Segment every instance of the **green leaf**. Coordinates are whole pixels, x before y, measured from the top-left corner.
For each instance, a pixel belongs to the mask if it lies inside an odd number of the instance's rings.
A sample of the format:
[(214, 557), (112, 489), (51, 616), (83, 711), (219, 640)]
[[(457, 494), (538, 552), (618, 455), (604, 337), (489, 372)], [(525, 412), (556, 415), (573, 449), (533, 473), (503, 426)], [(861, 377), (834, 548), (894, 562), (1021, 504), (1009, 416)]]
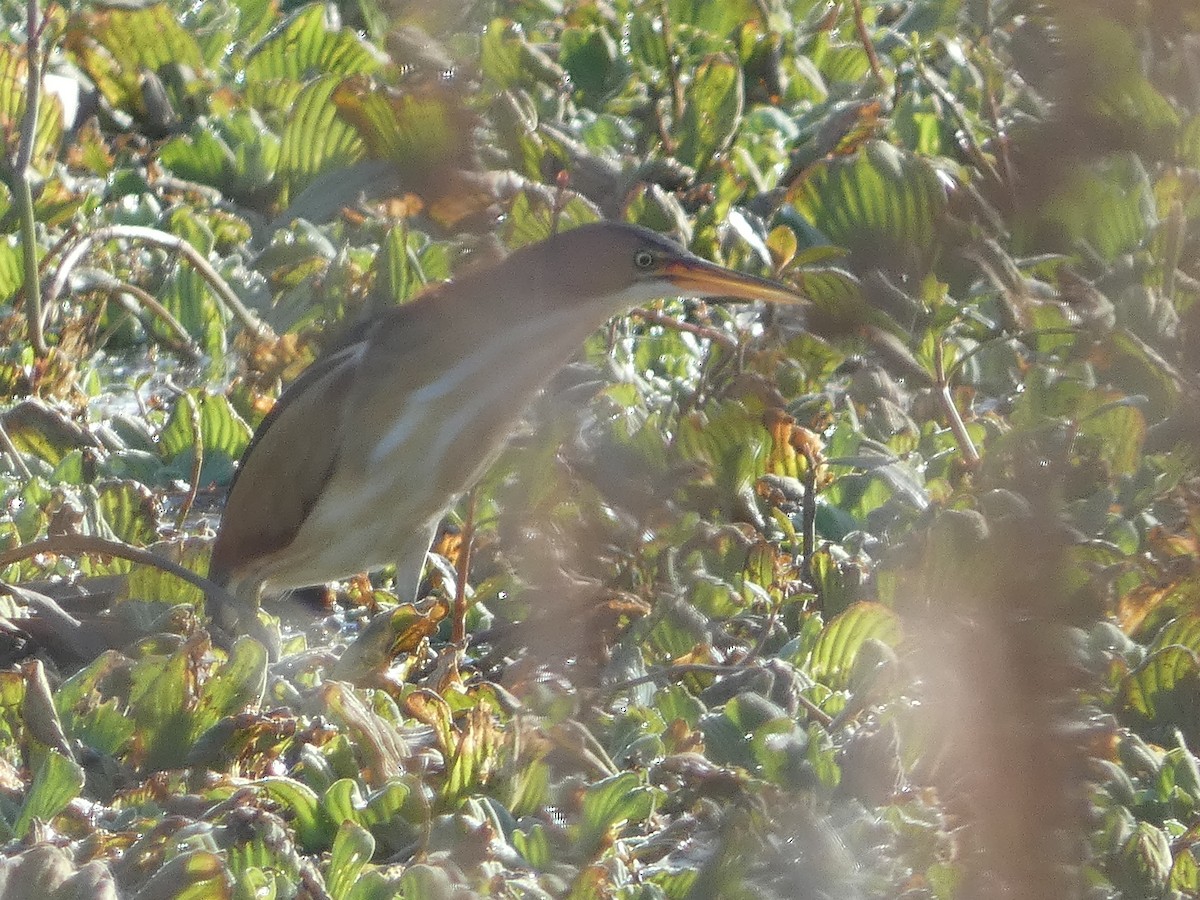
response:
[(1172, 890), (1180, 892), (1183, 896), (1200, 894), (1200, 865), (1191, 847), (1179, 848), (1172, 865), (1169, 885)]
[(362, 873), (375, 851), (375, 840), (368, 831), (355, 823), (347, 820), (342, 823), (334, 840), (325, 881), (330, 896), (339, 900), (348, 897), (352, 888)]
[(627, 822), (640, 822), (649, 816), (654, 808), (654, 794), (642, 784), (638, 775), (631, 772), (625, 772), (602, 780), (589, 786), (582, 798), (580, 831), (577, 842), (587, 858), (591, 858), (599, 848), (607, 835)]
[(887, 271), (908, 272), (923, 276), (935, 251), (936, 229), (946, 204), (946, 192), (935, 170), (926, 161), (883, 142), (872, 141), (851, 157), (838, 157), (816, 163), (790, 196), (797, 210), (831, 242), (850, 250), (853, 255), (875, 262)]
[(142, 484), (129, 481), (119, 481), (102, 484), (96, 491), (96, 505), (102, 519), (116, 539), (134, 546), (143, 547), (153, 542), (157, 534), (157, 518), (156, 499), (151, 491)]
[[(171, 604), (189, 603), (198, 608), (204, 599), (203, 591), (173, 574), (152, 566), (134, 565), (127, 575), (127, 595), (132, 598)], [(206, 573), (211, 546), (207, 540), (197, 536), (182, 540), (160, 541), (149, 547), (156, 555), (181, 565), (200, 574)]]
[(1135, 406), (1125, 402), (1116, 402), (1105, 404), (1083, 418), (1079, 426), (1079, 432), (1082, 439), (1081, 447), (1093, 450), (1097, 457), (1105, 461), (1115, 475), (1132, 475), (1142, 462), (1142, 449), (1146, 433), (1146, 422), (1143, 413)]
[(257, 708), (264, 696), (269, 658), (266, 648), (254, 639), (244, 637), (237, 640), (224, 664), (218, 666), (201, 687), (197, 701), (193, 729), (197, 731), (211, 726), (220, 718), (243, 712), (249, 708)]
[(370, 45), (348, 28), (338, 28), (330, 7), (323, 4), (311, 4), (301, 8), (278, 27), (251, 52), (245, 67), (246, 80), (252, 84), (280, 80), (304, 83), (322, 76), (341, 76), (360, 73), (370, 73), (379, 67), (380, 61)]
[(35, 819), (48, 823), (73, 800), (78, 797), (84, 783), (84, 773), (82, 767), (54, 750), (48, 750), (41, 761), (12, 828), (14, 836), (19, 839), (25, 838)]
[[(71, 17), (64, 43), (109, 103), (142, 119), (154, 117), (143, 91), (146, 74), (184, 70), (203, 71), (205, 64), (200, 46), (180, 22), (174, 10), (165, 2), (139, 8), (128, 8), (115, 6), (91, 7)], [(182, 98), (177, 90), (171, 99), (176, 106)]]
[(783, 718), (755, 730), (750, 742), (750, 749), (755, 762), (755, 774), (784, 788), (795, 790), (814, 786), (816, 781), (809, 759), (809, 735), (788, 718)]
[(669, 22), (675, 25), (686, 24), (719, 37), (726, 38), (740, 25), (747, 22), (761, 23), (761, 7), (752, 0), (723, 0), (717, 3), (710, 0), (669, 0), (667, 7), (667, 15)]
[(584, 104), (598, 108), (607, 97), (621, 90), (628, 80), (630, 69), (628, 62), (619, 54), (617, 44), (605, 28), (590, 26), (585, 28), (569, 28), (564, 31), (560, 42), (559, 60), (569, 74), (572, 83), (581, 94)]
[(419, 863), (408, 867), (399, 881), (399, 890), (394, 896), (409, 900), (450, 900), (455, 894), (455, 888), (445, 869)]
[[(160, 293), (160, 301), (198, 343), (203, 351), (215, 361), (223, 361), (226, 351), (226, 334), (223, 306), (218, 302), (205, 278), (195, 269), (189, 266), (179, 266), (172, 271)], [(155, 329), (166, 329), (159, 323), (155, 323)]]
[(658, 691), (655, 695), (654, 706), (668, 725), (676, 720), (680, 720), (690, 727), (694, 728), (705, 711), (704, 704), (690, 692), (680, 685), (671, 685)]
[(202, 117), (193, 122), (189, 133), (171, 139), (162, 147), (159, 157), (163, 164), (182, 178), (214, 186), (233, 197), (248, 198), (270, 185), (275, 176), (281, 149), (281, 139), (269, 130), (256, 111), (252, 109), (246, 111), (236, 110), (224, 117), (213, 119)]
[(406, 223), (390, 228), (375, 259), (377, 289), (382, 284), (384, 295), (397, 304), (407, 301), (424, 286), (425, 280), (414, 246), (414, 237)]
[(566, 80), (566, 72), (541, 50), (531, 45), (520, 27), (508, 19), (495, 18), (485, 28), (480, 49), (481, 66), (484, 77), (503, 90), (524, 86), (534, 86), (540, 82), (560, 88)]
[(369, 79), (362, 76), (344, 79), (330, 97), (341, 118), (350, 124), (363, 142), (370, 157), (389, 160), (400, 174), (401, 182), (410, 190), (426, 193), (441, 188), (432, 180), (450, 178), (457, 169), (466, 170), (475, 167), (473, 130), (476, 117), (465, 107), (461, 97), (451, 92), (432, 89), (400, 92), (383, 90)]
[(123, 751), (135, 731), (135, 725), (118, 705), (116, 697), (101, 701), (100, 685), (107, 679), (122, 672), (129, 662), (115, 651), (107, 651), (61, 685), (55, 693), (55, 703), (65, 731), (73, 740), (77, 740), (101, 753), (114, 756)]
[(189, 687), (192, 683), (190, 658), (186, 652), (176, 652), (167, 657), (147, 657), (139, 661), (132, 670), (129, 702), (130, 716), (137, 726), (137, 733), (145, 749), (143, 771), (157, 771), (180, 766), (197, 734), (192, 731), (190, 711), (193, 695)]
[(321, 802), (316, 792), (304, 784), (291, 778), (280, 776), (274, 776), (257, 780), (254, 785), (272, 800), (285, 808), (296, 831), (297, 840), (307, 852), (315, 852), (328, 847), (335, 838), (333, 825), (321, 808)]
[(326, 171), (350, 165), (362, 157), (364, 150), (361, 138), (339, 112), (331, 97), (343, 81), (339, 76), (325, 76), (312, 81), (293, 100), (281, 138), (277, 175), (283, 185), (282, 200), (286, 202), (312, 184), (316, 177)]
[(1133, 834), (1121, 845), (1111, 876), (1114, 883), (1125, 896), (1161, 896), (1169, 878), (1172, 860), (1171, 843), (1166, 833), (1148, 822), (1137, 822)]
[(529, 865), (538, 870), (544, 870), (553, 861), (554, 857), (547, 830), (540, 822), (536, 822), (526, 831), (517, 830), (512, 833), (512, 845)]
[[(28, 70), (24, 53), (15, 43), (0, 43), (0, 135), (19, 135), (26, 105)], [(55, 95), (43, 93), (38, 112), (31, 162), (35, 170), (43, 175), (48, 175), (60, 149), (63, 132), (63, 114), (61, 104)], [(0, 298), (11, 296), (5, 289), (4, 264), (0, 260)], [(16, 147), (15, 139), (10, 139), (12, 149)], [(5, 182), (10, 178), (7, 170), (4, 175)]]
[(8, 303), (24, 283), (24, 253), (16, 235), (8, 235), (0, 239), (0, 303)]
[(225, 900), (232, 895), (231, 876), (224, 856), (207, 850), (196, 850), (175, 856), (158, 869), (141, 887), (137, 896), (146, 897), (169, 897), (173, 900)]
[(32, 456), (44, 461), (51, 466), (58, 466), (74, 450), (93, 449), (98, 445), (92, 435), (50, 406), (35, 400), (25, 400), (2, 414), (3, 425), (14, 447), (24, 456)]
[(1194, 650), (1178, 644), (1169, 644), (1153, 652), (1141, 666), (1126, 679), (1123, 688), (1125, 704), (1146, 719), (1160, 725), (1168, 725), (1192, 722), (1198, 690), (1200, 690), (1200, 663)]
[(741, 117), (743, 102), (743, 83), (741, 67), (725, 55), (718, 54), (705, 59), (697, 69), (686, 95), (687, 99), (683, 116), (679, 124), (679, 145), (675, 154), (678, 160), (700, 171), (710, 167), (716, 156), (727, 149), (736, 133)]
[(843, 690), (848, 686), (856, 657), (865, 643), (872, 638), (894, 648), (901, 639), (900, 621), (894, 612), (881, 604), (870, 602), (858, 602), (830, 621), (823, 630), (804, 665), (810, 676), (835, 690)]
[(411, 793), (408, 784), (393, 780), (365, 798), (358, 783), (352, 779), (344, 778), (331, 785), (322, 798), (322, 804), (333, 821), (338, 822), (352, 821), (364, 827), (387, 826), (394, 828), (403, 820), (402, 813)]
[(651, 16), (633, 15), (629, 20), (629, 49), (628, 56), (635, 66), (649, 68), (652, 74), (666, 71), (671, 62), (666, 36), (659, 20)]
[[(249, 443), (252, 431), (236, 412), (226, 397), (193, 391), (185, 397), (180, 397), (160, 435), (160, 450), (163, 460), (184, 477), (189, 477), (196, 444), (201, 445), (203, 454), (201, 483), (226, 482), (232, 477), (234, 464), (242, 455)], [(200, 432), (197, 436), (190, 399), (195, 406), (195, 415), (199, 418)]]
[(1158, 219), (1150, 178), (1140, 160), (1132, 154), (1124, 154), (1087, 167), (1078, 166), (1071, 169), (1064, 185), (1045, 205), (1043, 213), (1048, 225), (1060, 229), (1067, 244), (1082, 243), (1095, 250), (1103, 259), (1111, 261), (1144, 245), (1149, 239)]

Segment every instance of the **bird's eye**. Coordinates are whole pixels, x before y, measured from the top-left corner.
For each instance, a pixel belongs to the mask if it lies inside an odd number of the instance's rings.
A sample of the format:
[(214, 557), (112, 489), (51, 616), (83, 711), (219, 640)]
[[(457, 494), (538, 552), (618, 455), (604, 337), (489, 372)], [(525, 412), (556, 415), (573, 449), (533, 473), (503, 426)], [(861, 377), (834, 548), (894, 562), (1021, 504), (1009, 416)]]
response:
[(635, 266), (639, 269), (645, 270), (651, 268), (655, 262), (655, 255), (649, 251), (643, 250), (636, 253), (634, 259)]

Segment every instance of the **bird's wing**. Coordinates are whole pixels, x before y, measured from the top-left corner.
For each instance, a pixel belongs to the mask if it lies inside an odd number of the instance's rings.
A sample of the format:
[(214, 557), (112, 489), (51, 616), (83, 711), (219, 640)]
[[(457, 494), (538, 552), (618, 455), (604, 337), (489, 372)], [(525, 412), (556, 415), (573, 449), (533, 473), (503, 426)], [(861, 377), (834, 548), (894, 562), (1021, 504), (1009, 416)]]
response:
[(210, 564), (210, 578), (222, 583), (237, 578), (240, 567), (289, 545), (324, 488), (339, 454), (340, 418), (344, 402), (362, 358), (364, 347), (360, 342), (315, 363), (285, 391), (279, 402), (258, 428), (243, 457), (227, 499)]

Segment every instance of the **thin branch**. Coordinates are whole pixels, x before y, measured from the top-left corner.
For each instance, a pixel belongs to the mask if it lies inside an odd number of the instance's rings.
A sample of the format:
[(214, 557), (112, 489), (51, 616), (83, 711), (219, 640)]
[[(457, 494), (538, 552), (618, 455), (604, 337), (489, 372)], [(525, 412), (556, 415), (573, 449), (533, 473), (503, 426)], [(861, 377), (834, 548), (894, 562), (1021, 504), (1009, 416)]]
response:
[(0, 421), (0, 448), (10, 459), (13, 465), (27, 482), (32, 478), (32, 474), (24, 462), (19, 451), (12, 442), (7, 430), (2, 421)]
[(945, 370), (943, 346), (941, 341), (937, 340), (934, 345), (935, 353), (935, 371), (937, 386), (937, 395), (966, 465), (973, 470), (982, 462), (980, 457), (953, 400)]
[(153, 567), (172, 575), (201, 590), (206, 596), (235, 607), (243, 605), (227, 590), (181, 565), (158, 556), (150, 551), (121, 542), (90, 535), (57, 535), (0, 552), (0, 569), (43, 553), (64, 555), (93, 554), (110, 556)]
[(456, 580), (453, 613), (452, 634), (452, 643), (457, 647), (462, 647), (466, 641), (467, 581), (470, 570), (470, 562), (475, 531), (476, 491), (472, 489), (467, 493), (465, 518), (460, 533), (461, 546), (456, 563)]
[[(673, 665), (653, 670), (643, 675), (621, 681), (617, 683), (603, 686), (603, 690), (610, 695), (644, 684), (664, 681), (690, 674), (710, 674), (715, 676), (728, 675), (749, 670), (745, 666), (691, 663)], [(807, 698), (797, 694), (796, 698), (813, 719), (828, 727), (834, 721), (833, 717), (826, 713)]]
[(869, 60), (871, 70), (876, 80), (883, 84), (883, 72), (876, 51), (865, 24), (861, 0), (853, 0), (855, 28)]
[[(801, 577), (804, 583), (815, 588), (812, 569), (812, 561), (815, 553), (816, 537), (816, 500), (817, 462), (810, 450), (806, 448), (803, 452), (807, 462), (807, 466), (804, 476), (804, 489), (802, 528), (803, 552), (801, 570)], [(818, 602), (823, 612), (824, 598), (818, 591)]]
[(98, 228), (86, 234), (65, 254), (47, 293), (47, 306), (55, 302), (62, 292), (71, 273), (84, 255), (93, 244), (116, 239), (141, 241), (173, 251), (185, 257), (207, 282), (230, 312), (260, 340), (269, 340), (274, 336), (272, 330), (247, 307), (207, 259), (185, 239), (159, 230), (140, 226), (113, 225)]
[(733, 353), (737, 350), (739, 343), (736, 338), (716, 329), (687, 322), (651, 309), (639, 307), (630, 311), (629, 315), (639, 318), (652, 325), (659, 325), (683, 333), (687, 333), (710, 341)]
[(127, 303), (136, 311), (139, 304), (157, 316), (172, 334), (164, 339), (170, 348), (184, 356), (191, 362), (199, 361), (203, 355), (199, 347), (176, 317), (151, 294), (138, 286), (115, 277), (108, 273), (97, 270), (92, 273), (96, 278), (95, 288), (106, 292), (117, 298), (118, 302)]
[(24, 301), (30, 341), (39, 357), (49, 352), (44, 337), (42, 306), (38, 273), (36, 223), (33, 206), (32, 161), (40, 103), (42, 78), (40, 46), (41, 18), (37, 0), (27, 0), (27, 79), (25, 113), (22, 120), (20, 138), (14, 168), (15, 199), (20, 212), (20, 230), (24, 261)]

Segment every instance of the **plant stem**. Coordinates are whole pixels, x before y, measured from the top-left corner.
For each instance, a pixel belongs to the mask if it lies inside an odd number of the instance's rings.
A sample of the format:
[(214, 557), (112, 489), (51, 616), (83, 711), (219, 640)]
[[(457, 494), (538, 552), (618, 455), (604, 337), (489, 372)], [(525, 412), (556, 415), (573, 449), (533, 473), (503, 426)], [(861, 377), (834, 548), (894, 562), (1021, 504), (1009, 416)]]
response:
[(883, 84), (883, 72), (876, 51), (865, 24), (861, 0), (853, 0), (855, 29), (867, 55), (872, 73), (876, 80)]
[(0, 552), (0, 569), (42, 553), (65, 555), (94, 554), (114, 557), (153, 567), (173, 575), (204, 592), (206, 596), (218, 598), (224, 602), (237, 605), (239, 601), (225, 589), (179, 564), (161, 557), (149, 550), (124, 543), (91, 535), (73, 534), (63, 534), (49, 537)]
[(33, 206), (32, 162), (41, 92), (41, 59), (39, 46), (41, 22), (38, 0), (27, 0), (27, 74), (26, 101), (14, 170), (15, 199), (20, 212), (20, 232), (24, 261), (24, 295), (29, 340), (38, 356), (44, 356), (48, 350), (45, 342), (42, 324), (43, 318), (38, 272), (36, 225)]
[(978, 467), (981, 459), (952, 398), (945, 371), (943, 345), (939, 339), (935, 344), (935, 373), (939, 399), (949, 423), (951, 429), (967, 467), (973, 470)]
[[(107, 273), (98, 273), (99, 288), (109, 293), (134, 313), (139, 312), (139, 306), (148, 310), (158, 317), (171, 334), (161, 339), (172, 349), (187, 358), (192, 363), (202, 360), (203, 353), (176, 317), (148, 292), (138, 286), (118, 279)], [(104, 341), (97, 341), (97, 346), (102, 346)]]
[(454, 645), (461, 648), (466, 641), (467, 589), (467, 582), (470, 572), (470, 559), (474, 540), (476, 503), (476, 492), (473, 488), (467, 493), (465, 518), (460, 534), (461, 546), (456, 563), (456, 579), (451, 640)]
[(208, 283), (229, 311), (260, 340), (270, 340), (274, 336), (272, 330), (245, 305), (203, 254), (184, 239), (160, 230), (139, 226), (114, 225), (98, 228), (84, 235), (64, 256), (47, 294), (47, 303), (53, 303), (61, 293), (71, 272), (93, 244), (115, 239), (137, 240), (179, 253), (184, 256)]

